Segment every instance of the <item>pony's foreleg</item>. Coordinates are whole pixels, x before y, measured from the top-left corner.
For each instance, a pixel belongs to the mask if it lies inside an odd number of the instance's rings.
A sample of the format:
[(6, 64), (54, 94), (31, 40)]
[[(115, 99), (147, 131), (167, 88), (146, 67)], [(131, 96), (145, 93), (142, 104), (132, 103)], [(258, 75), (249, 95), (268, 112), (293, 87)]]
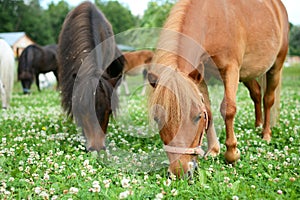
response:
[(244, 84), (247, 88), (249, 90), (250, 96), (254, 103), (255, 111), (255, 125), (256, 127), (261, 126), (263, 122), (262, 117), (261, 99), (261, 90), (260, 86), (256, 80), (255, 79), (245, 82), (243, 82)]
[(56, 78), (57, 82), (56, 90), (57, 89), (58, 91), (59, 87), (59, 79), (58, 72), (59, 71), (55, 70), (53, 72)]
[(147, 79), (148, 70), (146, 69), (144, 69), (143, 72), (143, 88), (141, 94), (141, 95), (145, 95), (146, 91), (146, 86), (148, 82)]
[(3, 83), (2, 82), (0, 78), (0, 88), (2, 103), (2, 108), (5, 109), (7, 108), (7, 99), (6, 94)]
[(129, 88), (127, 82), (125, 78), (125, 74), (122, 81), (122, 82), (124, 86), (126, 96), (127, 95), (131, 94), (130, 93)]
[(234, 64), (232, 65), (228, 65), (221, 71), (221, 75), (224, 85), (225, 90), (224, 93), (224, 97), (221, 106), (221, 113), (223, 118), (225, 122), (226, 130), (226, 142), (225, 142), (227, 149), (224, 155), (227, 162), (229, 163), (233, 163), (239, 159), (240, 157), (240, 153), (237, 147), (237, 140), (234, 133), (234, 119), (236, 112), (236, 95), (238, 87), (239, 79), (238, 65)]
[(209, 125), (207, 131), (208, 149), (207, 155), (216, 156), (220, 153), (220, 146), (215, 129), (213, 121), (213, 116), (211, 111), (210, 100), (208, 90), (205, 81), (202, 81), (200, 84), (199, 88), (204, 98), (204, 103), (205, 103), (209, 118)]

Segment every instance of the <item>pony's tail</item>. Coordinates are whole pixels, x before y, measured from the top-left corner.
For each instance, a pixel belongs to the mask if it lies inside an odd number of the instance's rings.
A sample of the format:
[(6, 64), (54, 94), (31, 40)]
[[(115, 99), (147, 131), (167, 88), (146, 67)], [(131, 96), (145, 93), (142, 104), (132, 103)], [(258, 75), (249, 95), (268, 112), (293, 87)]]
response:
[[(277, 87), (275, 91), (275, 98), (274, 103), (271, 109), (270, 114), (270, 126), (273, 127), (277, 125), (279, 121), (280, 113), (280, 95), (281, 91), (282, 69), (280, 73), (281, 73), (279, 82)], [(266, 87), (266, 83), (267, 77), (266, 79), (266, 74), (265, 74), (259, 78), (258, 81), (258, 82), (261, 87), (262, 98), (263, 98), (265, 91)], [(264, 115), (263, 116), (264, 118)]]
[[(78, 73), (90, 74), (92, 76), (97, 76), (100, 78), (101, 74), (97, 71), (95, 66), (106, 66), (103, 60), (108, 60), (98, 47), (96, 51), (94, 50), (96, 46), (103, 42), (106, 38), (112, 38), (113, 34), (111, 26), (101, 12), (97, 9), (95, 5), (89, 2), (84, 2), (69, 13), (65, 19), (60, 33), (58, 45), (58, 65), (59, 63), (58, 71), (60, 83), (61, 97), (62, 107), (67, 113), (67, 114), (72, 116), (72, 105), (73, 89), (76, 77), (77, 77)], [(117, 72), (116, 74), (110, 73), (110, 66), (106, 69), (102, 69), (113, 78), (122, 74), (124, 59), (121, 53), (113, 43), (107, 46), (107, 49), (116, 48), (113, 52), (120, 57), (111, 63), (113, 65)], [(90, 61), (84, 62), (87, 56), (91, 57)], [(90, 56), (92, 51), (94, 56)], [(81, 71), (78, 71), (80, 67)]]

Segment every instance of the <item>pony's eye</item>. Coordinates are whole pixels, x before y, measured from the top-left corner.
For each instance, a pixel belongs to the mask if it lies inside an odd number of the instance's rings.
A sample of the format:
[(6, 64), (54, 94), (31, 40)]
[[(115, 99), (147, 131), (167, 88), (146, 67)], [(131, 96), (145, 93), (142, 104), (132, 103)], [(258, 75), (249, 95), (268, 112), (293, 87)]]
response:
[(154, 117), (154, 121), (157, 123), (159, 123), (159, 121), (160, 121), (158, 117)]
[(201, 113), (200, 113), (195, 117), (194, 117), (193, 121), (195, 122), (193, 123), (198, 123), (201, 118)]

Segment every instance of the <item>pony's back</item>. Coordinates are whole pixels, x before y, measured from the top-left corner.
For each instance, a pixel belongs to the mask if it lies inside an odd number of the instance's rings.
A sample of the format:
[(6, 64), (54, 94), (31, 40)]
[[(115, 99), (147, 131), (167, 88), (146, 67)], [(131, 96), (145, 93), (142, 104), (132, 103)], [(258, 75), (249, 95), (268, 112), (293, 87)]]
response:
[(3, 107), (8, 107), (9, 105), (12, 92), (13, 88), (14, 78), (14, 54), (11, 48), (4, 39), (0, 39), (0, 79), (3, 85), (4, 85), (4, 89), (6, 97), (2, 98), (2, 101)]

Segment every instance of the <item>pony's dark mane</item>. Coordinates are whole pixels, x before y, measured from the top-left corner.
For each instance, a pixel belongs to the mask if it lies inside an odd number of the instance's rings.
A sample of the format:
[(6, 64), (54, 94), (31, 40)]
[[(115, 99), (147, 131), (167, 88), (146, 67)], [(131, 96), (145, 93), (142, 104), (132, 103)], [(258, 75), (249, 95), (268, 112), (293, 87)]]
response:
[[(68, 14), (64, 22), (62, 30), (60, 34), (58, 51), (59, 71), (59, 78), (62, 82), (60, 87), (61, 91), (62, 105), (68, 115), (72, 115), (72, 96), (74, 83), (78, 72), (86, 57), (92, 52), (95, 47), (108, 38), (113, 37), (113, 32), (111, 26), (103, 14), (90, 2), (84, 2)], [(124, 59), (121, 53), (116, 46), (115, 54), (118, 54), (118, 59), (113, 61), (110, 66), (106, 69), (106, 74), (108, 78), (117, 77), (122, 74)], [(91, 69), (93, 66), (98, 65), (97, 60), (92, 60), (93, 64), (90, 66), (86, 63), (84, 67), (86, 71), (95, 75), (96, 77), (96, 73), (95, 69)], [(102, 82), (102, 87), (106, 87), (107, 84)], [(108, 94), (107, 96), (101, 98), (111, 98)], [(108, 88), (103, 88), (105, 92)], [(97, 56), (102, 56), (98, 54), (96, 50)], [(105, 66), (99, 66), (103, 68)]]

